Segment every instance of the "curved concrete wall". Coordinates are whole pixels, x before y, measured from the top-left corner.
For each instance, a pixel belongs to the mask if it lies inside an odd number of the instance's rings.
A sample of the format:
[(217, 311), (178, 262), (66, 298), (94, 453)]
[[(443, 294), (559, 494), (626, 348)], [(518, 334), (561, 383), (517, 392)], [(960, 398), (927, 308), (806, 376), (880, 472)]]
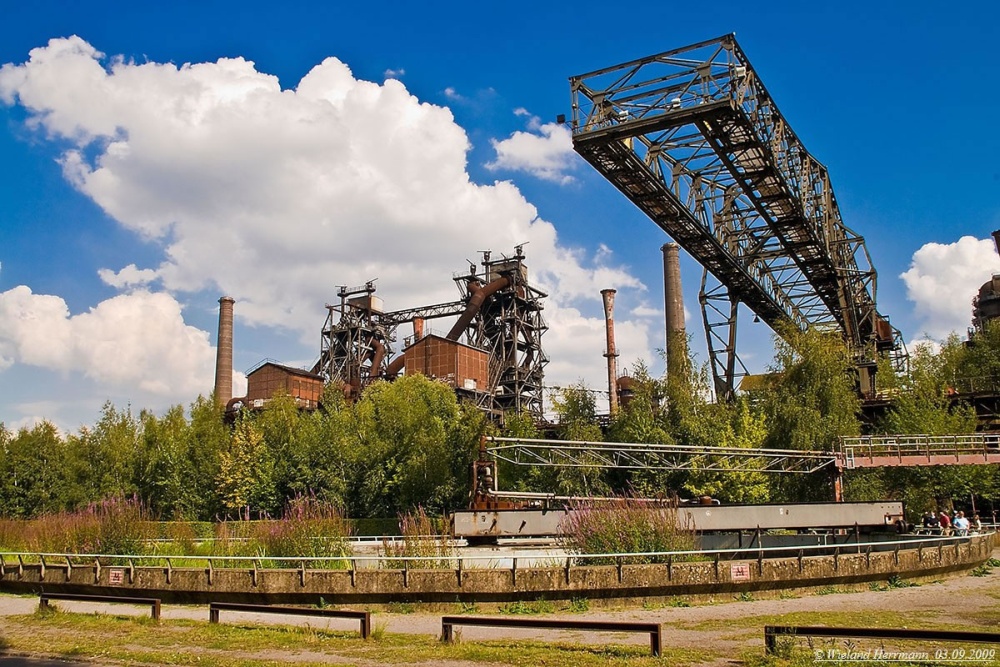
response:
[(162, 567), (78, 566), (4, 563), (0, 577), (0, 591), (19, 593), (59, 592), (158, 597), (165, 602), (200, 603), (211, 601), (246, 601), (274, 603), (316, 603), (320, 597), (332, 605), (398, 602), (478, 602), (571, 598), (610, 599), (697, 595), (851, 584), (885, 580), (893, 576), (908, 579), (933, 578), (949, 572), (967, 571), (987, 561), (993, 549), (993, 535), (984, 535), (947, 545), (894, 551), (755, 560), (684, 562), (644, 565), (575, 566), (567, 559), (568, 566), (542, 568), (401, 570), (358, 569), (354, 570), (274, 570), (166, 568)]

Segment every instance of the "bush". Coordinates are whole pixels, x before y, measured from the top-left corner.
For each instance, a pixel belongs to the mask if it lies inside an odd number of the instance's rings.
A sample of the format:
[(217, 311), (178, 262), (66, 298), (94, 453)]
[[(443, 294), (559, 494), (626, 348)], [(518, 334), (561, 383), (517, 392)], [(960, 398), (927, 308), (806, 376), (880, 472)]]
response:
[[(573, 507), (561, 524), (561, 536), (565, 547), (574, 553), (593, 554), (644, 553), (693, 550), (695, 546), (694, 530), (680, 524), (676, 505), (667, 501), (648, 502), (629, 496), (622, 496), (605, 501), (581, 503)], [(665, 562), (666, 557), (642, 556), (629, 559), (634, 563), (648, 563)], [(587, 559), (582, 564), (614, 564), (615, 558)]]

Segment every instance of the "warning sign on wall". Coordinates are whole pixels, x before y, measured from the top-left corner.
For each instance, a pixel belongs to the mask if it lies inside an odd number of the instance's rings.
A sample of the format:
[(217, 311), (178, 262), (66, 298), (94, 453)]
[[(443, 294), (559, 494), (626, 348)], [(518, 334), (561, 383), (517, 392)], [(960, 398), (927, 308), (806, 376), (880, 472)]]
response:
[(109, 569), (109, 583), (112, 585), (122, 585), (124, 582), (124, 569)]
[(731, 581), (736, 582), (747, 581), (751, 581), (751, 569), (749, 563), (733, 563), (731, 566)]

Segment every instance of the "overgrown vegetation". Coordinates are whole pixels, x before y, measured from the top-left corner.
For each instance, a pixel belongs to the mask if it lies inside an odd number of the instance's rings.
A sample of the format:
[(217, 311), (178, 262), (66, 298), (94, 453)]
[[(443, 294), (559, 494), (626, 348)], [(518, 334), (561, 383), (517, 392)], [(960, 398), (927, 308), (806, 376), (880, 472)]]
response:
[(386, 540), (383, 545), (383, 551), (386, 556), (402, 558), (420, 558), (408, 566), (418, 569), (454, 567), (454, 561), (446, 558), (455, 554), (454, 547), (450, 544), (440, 520), (428, 516), (421, 505), (414, 511), (401, 514), (399, 522), (401, 539)]
[[(630, 496), (623, 496), (601, 502), (579, 503), (563, 522), (562, 533), (563, 544), (573, 552), (584, 554), (647, 553), (692, 550), (695, 543), (693, 526), (682, 525), (679, 519), (676, 505), (667, 501), (649, 503)], [(652, 556), (629, 557), (629, 563), (646, 563), (665, 562), (666, 557)], [(582, 564), (592, 565), (616, 563), (615, 557), (589, 558)]]
[[(355, 520), (420, 512), (433, 519), (467, 503), (468, 470), (482, 432), (519, 437), (540, 437), (537, 425), (524, 415), (507, 415), (505, 429), (498, 432), (477, 409), (458, 403), (451, 388), (418, 375), (372, 384), (356, 403), (347, 403), (336, 388), (328, 388), (321, 411), (301, 412), (289, 396), (275, 396), (262, 411), (247, 411), (229, 426), (212, 398), (199, 398), (186, 410), (178, 405), (161, 416), (106, 404), (96, 425), (63, 435), (49, 422), (13, 431), (0, 424), (0, 518), (26, 519), (44, 516), (58, 524), (74, 512), (78, 536), (64, 529), (64, 545), (97, 544), (78, 513), (94, 512), (107, 499), (137, 498), (144, 517), (166, 521), (206, 521), (220, 524), (216, 536), (226, 552), (247, 553), (247, 520), (277, 520), (296, 499), (308, 498)], [(837, 335), (789, 330), (776, 344), (776, 356), (767, 374), (729, 403), (714, 403), (708, 369), (688, 358), (670, 378), (655, 378), (641, 362), (631, 370), (632, 392), (605, 430), (597, 427), (598, 395), (581, 384), (557, 390), (551, 400), (558, 419), (557, 436), (563, 439), (785, 449), (833, 450), (840, 436), (859, 434), (862, 430), (853, 361)], [(831, 499), (833, 492), (831, 475), (768, 475), (736, 469), (692, 467), (684, 471), (610, 470), (601, 467), (595, 464), (568, 468), (497, 465), (501, 488), (573, 496), (711, 496), (726, 502), (780, 502)], [(938, 434), (971, 432), (977, 423), (972, 409), (955, 401), (952, 395), (1000, 379), (1000, 326), (991, 326), (968, 344), (953, 337), (936, 349), (915, 349), (911, 374), (898, 378), (881, 366), (878, 380), (893, 404), (872, 432)], [(985, 502), (1000, 497), (1000, 473), (995, 466), (946, 466), (847, 471), (844, 491), (848, 500), (903, 499), (913, 517), (973, 496)], [(313, 543), (274, 524), (275, 535), (259, 536), (264, 551), (281, 551), (290, 542), (315, 555)], [(176, 523), (173, 536), (186, 552), (204, 535), (191, 534), (189, 524)], [(0, 525), (2, 545), (13, 545), (29, 526)], [(110, 534), (99, 538), (107, 546)]]

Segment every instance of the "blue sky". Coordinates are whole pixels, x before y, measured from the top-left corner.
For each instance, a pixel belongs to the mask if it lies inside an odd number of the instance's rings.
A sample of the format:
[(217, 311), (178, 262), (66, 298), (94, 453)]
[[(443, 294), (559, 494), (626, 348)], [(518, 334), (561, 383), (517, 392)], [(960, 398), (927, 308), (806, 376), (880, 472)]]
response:
[[(390, 310), (455, 299), (451, 275), (485, 247), (501, 253), (524, 241), (533, 277), (552, 293), (548, 307), (549, 383), (604, 385), (600, 288), (618, 287), (618, 336), (623, 365), (643, 358), (657, 371), (662, 328), (661, 232), (568, 148), (568, 136), (552, 122), (570, 109), (567, 77), (733, 32), (783, 113), (811, 153), (829, 168), (845, 222), (865, 238), (879, 276), (878, 304), (909, 341), (966, 330), (974, 290), (1000, 267), (988, 233), (1000, 226), (1000, 139), (992, 130), (1000, 101), (994, 52), (999, 11), (986, 2), (965, 3), (958, 14), (936, 3), (713, 3), (710, 8), (637, 2), (615, 11), (605, 3), (348, 3), (179, 2), (160, 4), (43, 2), (6, 7), (0, 31), (0, 226), (0, 421), (14, 428), (47, 418), (68, 431), (94, 421), (104, 401), (159, 411), (211, 391), (218, 297), (236, 297), (235, 368), (241, 372), (265, 358), (309, 366), (319, 354), (321, 327), (337, 286), (378, 278), (379, 293)], [(770, 359), (769, 333), (747, 324), (740, 348), (751, 370), (761, 370)], [(683, 262), (689, 332), (703, 349), (696, 298), (700, 269), (687, 257)]]

